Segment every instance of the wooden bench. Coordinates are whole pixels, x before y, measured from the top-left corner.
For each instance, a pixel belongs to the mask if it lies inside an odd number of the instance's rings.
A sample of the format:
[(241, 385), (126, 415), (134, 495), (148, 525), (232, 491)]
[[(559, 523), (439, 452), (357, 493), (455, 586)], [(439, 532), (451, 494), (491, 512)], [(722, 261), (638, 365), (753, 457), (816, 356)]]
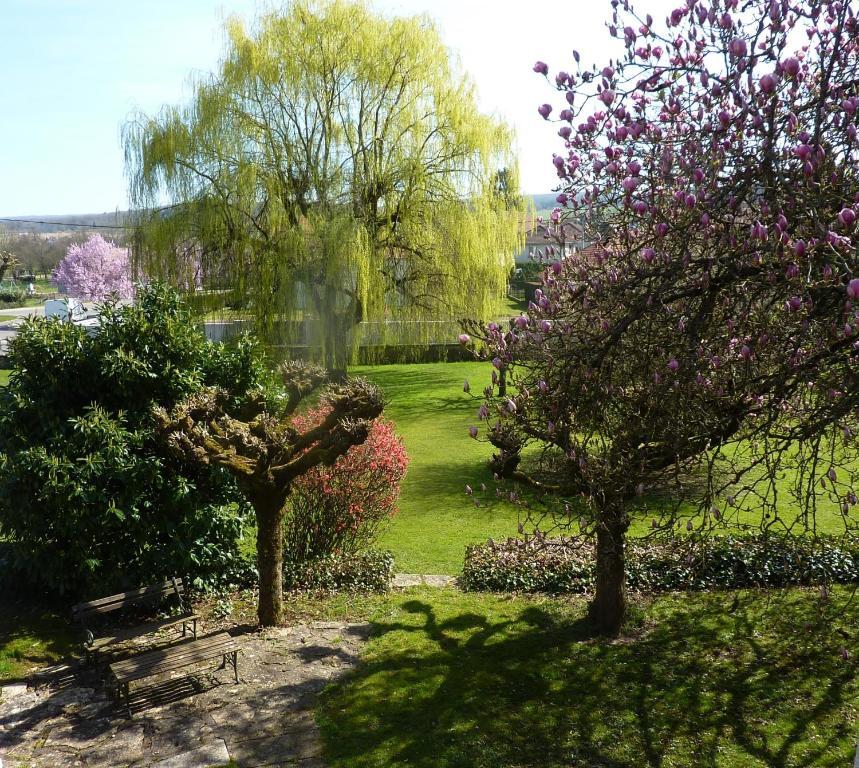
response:
[(221, 669), (229, 664), (233, 667), (235, 683), (238, 683), (237, 664), (238, 645), (235, 639), (224, 631), (210, 636), (177, 644), (138, 655), (110, 664), (110, 672), (116, 685), (117, 697), (120, 703), (124, 697), (126, 707), (130, 714), (130, 683), (161, 674), (186, 668), (222, 656)]
[[(181, 578), (173, 578), (165, 582), (75, 605), (72, 609), (72, 617), (82, 625), (85, 633), (84, 648), (85, 657), (88, 661), (98, 652), (123, 642), (155, 632), (168, 627), (181, 625), (184, 638), (189, 628), (196, 639), (198, 615), (187, 609), (182, 598), (183, 587)], [(93, 631), (94, 623), (101, 617), (114, 611), (145, 604), (153, 604), (175, 597), (182, 615), (160, 620), (153, 621), (136, 626), (119, 629), (106, 636), (96, 637)]]

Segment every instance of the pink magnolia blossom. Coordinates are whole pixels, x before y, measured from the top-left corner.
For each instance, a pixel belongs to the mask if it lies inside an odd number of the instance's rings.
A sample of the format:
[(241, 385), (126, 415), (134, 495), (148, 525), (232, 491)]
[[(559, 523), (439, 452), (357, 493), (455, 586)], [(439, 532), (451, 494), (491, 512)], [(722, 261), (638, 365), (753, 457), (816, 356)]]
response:
[(800, 61), (795, 57), (788, 57), (782, 64), (782, 68), (785, 73), (786, 74), (791, 77), (796, 77), (800, 70)]
[(771, 74), (765, 74), (760, 78), (759, 84), (762, 91), (767, 94), (771, 94), (775, 91), (777, 83), (776, 78)]

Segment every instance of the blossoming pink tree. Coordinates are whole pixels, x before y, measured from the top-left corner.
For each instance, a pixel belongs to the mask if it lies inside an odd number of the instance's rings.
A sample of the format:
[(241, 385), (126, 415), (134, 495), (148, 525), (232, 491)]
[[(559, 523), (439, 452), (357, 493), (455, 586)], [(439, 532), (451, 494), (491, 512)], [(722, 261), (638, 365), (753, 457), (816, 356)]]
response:
[[(559, 493), (582, 497), (582, 529), (596, 538), (596, 591), (590, 606), (591, 619), (604, 631), (618, 631), (624, 616), (624, 542), (633, 514), (641, 514), (650, 490), (661, 489), (678, 502), (649, 512), (653, 528), (707, 531), (726, 522), (785, 532), (814, 531), (820, 502), (840, 513), (846, 530), (856, 530), (854, 478), (859, 380), (859, 231), (859, 27), (850, 2), (826, 0), (686, 0), (660, 25), (625, 1), (613, 0), (609, 33), (618, 40), (618, 57), (598, 67), (582, 68), (553, 74), (563, 109), (545, 103), (538, 111), (546, 119), (558, 114), (560, 142), (554, 162), (562, 188), (552, 226), (559, 235), (567, 217), (601, 221), (595, 249), (558, 261), (549, 253), (542, 291), (510, 328), (471, 326), (471, 333), (487, 345), (495, 368), (505, 371), (513, 395), (499, 399), (493, 382), (478, 415), (489, 423), (481, 429), (508, 459), (529, 442), (543, 447), (536, 469), (554, 471)], [(499, 464), (520, 480), (533, 479), (526, 459)], [(549, 66), (539, 61), (534, 70), (548, 76)]]
[(101, 301), (114, 294), (122, 299), (132, 298), (134, 294), (128, 249), (120, 247), (98, 234), (93, 234), (82, 245), (74, 244), (70, 246), (64, 258), (54, 271), (53, 276), (61, 291), (73, 297), (88, 300)]

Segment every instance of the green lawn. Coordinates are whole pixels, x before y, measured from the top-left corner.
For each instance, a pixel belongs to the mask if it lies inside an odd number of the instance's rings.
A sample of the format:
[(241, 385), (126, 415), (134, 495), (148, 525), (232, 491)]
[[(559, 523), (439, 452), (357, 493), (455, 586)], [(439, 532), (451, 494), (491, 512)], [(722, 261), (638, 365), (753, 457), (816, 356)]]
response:
[(54, 663), (68, 656), (78, 639), (70, 625), (68, 616), (46, 607), (36, 605), (33, 601), (17, 602), (11, 596), (3, 595), (0, 599), (0, 684), (22, 678), (30, 669)]
[[(385, 415), (393, 420), (405, 443), (411, 463), (402, 487), (399, 514), (393, 519), (378, 545), (394, 552), (397, 570), (405, 572), (455, 574), (461, 572), (465, 547), (469, 543), (483, 542), (489, 537), (505, 537), (516, 532), (518, 518), (515, 506), (494, 500), (494, 483), (486, 463), (492, 452), (491, 446), (472, 440), (468, 433), (468, 425), (479, 425), (476, 415), (481, 400), (462, 391), (464, 379), (468, 379), (474, 392), (480, 393), (488, 382), (489, 368), (486, 363), (438, 363), (434, 364), (377, 366), (354, 368), (352, 373), (370, 378), (382, 388), (387, 400)], [(475, 488), (482, 504), (478, 508), (465, 493), (466, 483)], [(487, 494), (480, 491), (481, 484), (487, 484)]]
[(638, 625), (623, 639), (611, 642), (590, 637), (581, 601), (465, 594), (424, 588), (392, 596), (378, 604), (372, 617), (375, 634), (352, 675), (327, 689), (317, 712), (331, 768), (446, 768), (677, 767), (762, 768), (852, 765), (859, 714), (856, 662), (859, 602), (841, 589), (824, 605), (813, 591), (716, 593), (669, 596), (637, 607)]
[(11, 372), (10, 370), (2, 369), (0, 372), (0, 386), (5, 386), (8, 384), (9, 378)]
[[(626, 634), (616, 641), (593, 638), (584, 619), (584, 600), (460, 593), (455, 590), (422, 588), (382, 596), (295, 597), (288, 600), (289, 623), (308, 619), (370, 619), (375, 631), (355, 671), (326, 690), (317, 711), (331, 768), (409, 767), (446, 768), (677, 767), (753, 768), (851, 765), (859, 717), (856, 659), (859, 651), (859, 599), (848, 589), (836, 589), (827, 602), (811, 590), (697, 593), (635, 600)], [(492, 479), (485, 465), (491, 448), (470, 439), (467, 432), (480, 401), (461, 392), (465, 377), (479, 394), (489, 370), (485, 362), (371, 367), (354, 370), (375, 380), (387, 394), (387, 416), (395, 421), (413, 461), (402, 489), (401, 509), (379, 544), (394, 551), (400, 572), (459, 573), (466, 544), (515, 533), (518, 509), (494, 498)], [(30, 668), (53, 662), (71, 652), (75, 638), (66, 617), (57, 611), (25, 605), (0, 594), (0, 681), (20, 679)], [(480, 507), (463, 492), (466, 482), (476, 489)], [(253, 606), (248, 604), (243, 619), (252, 620)]]
[[(472, 440), (467, 432), (469, 424), (484, 427), (475, 416), (482, 399), (462, 392), (464, 380), (469, 380), (473, 393), (480, 394), (492, 371), (487, 363), (470, 362), (359, 367), (352, 369), (352, 374), (365, 376), (378, 384), (387, 397), (386, 416), (395, 422), (398, 433), (403, 437), (411, 462), (402, 490), (399, 513), (380, 540), (380, 546), (392, 550), (398, 571), (409, 572), (459, 574), (466, 545), (516, 534), (520, 511), (514, 505), (495, 499), (495, 484), (486, 464), (493, 450), (488, 444)], [(824, 497), (819, 497), (817, 514), (818, 530), (824, 532), (843, 532), (844, 528), (836, 503)], [(791, 520), (795, 512), (791, 499), (789, 477), (778, 481), (781, 516)], [(632, 535), (648, 532), (650, 515), (644, 513), (633, 524)], [(759, 518), (752, 510), (740, 514), (740, 522), (754, 525)], [(668, 502), (658, 498), (643, 499), (653, 510)], [(475, 490), (471, 499), (463, 493), (467, 483)]]
[[(464, 380), (469, 380), (473, 393), (480, 393), (488, 381), (491, 369), (487, 363), (462, 363), (411, 364), (356, 367), (351, 373), (369, 377), (382, 388), (387, 399), (386, 416), (393, 420), (405, 443), (411, 463), (403, 484), (399, 512), (382, 536), (378, 545), (394, 552), (397, 570), (403, 572), (457, 574), (461, 572), (465, 548), (468, 544), (483, 542), (488, 538), (502, 538), (516, 533), (520, 510), (513, 505), (495, 497), (495, 484), (486, 464), (493, 450), (488, 444), (471, 440), (467, 430), (470, 425), (482, 426), (475, 416), (481, 398), (462, 392)], [(818, 530), (838, 532), (844, 528), (835, 504), (822, 497), (818, 510)], [(782, 512), (785, 517), (792, 516), (788, 479), (781, 479), (778, 493), (785, 506)], [(648, 531), (648, 518), (646, 514), (633, 524), (632, 534)], [(0, 371), (0, 386), (8, 382), (9, 371)], [(466, 483), (474, 489), (474, 498), (465, 495)], [(749, 512), (744, 518), (752, 523), (756, 516)], [(659, 499), (649, 499), (651, 506), (659, 506)]]

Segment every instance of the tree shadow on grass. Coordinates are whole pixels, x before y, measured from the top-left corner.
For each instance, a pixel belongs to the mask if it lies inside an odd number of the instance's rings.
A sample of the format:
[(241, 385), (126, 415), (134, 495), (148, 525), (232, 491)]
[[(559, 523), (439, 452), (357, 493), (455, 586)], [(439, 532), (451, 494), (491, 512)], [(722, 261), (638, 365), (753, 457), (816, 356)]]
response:
[(593, 637), (586, 621), (562, 617), (537, 605), (520, 609), (509, 602), (497, 616), (466, 610), (456, 614), (427, 602), (407, 600), (400, 605), (402, 621), (376, 623), (377, 639), (364, 664), (352, 676), (325, 694), (320, 715), (333, 766), (606, 766), (830, 766), (847, 765), (853, 756), (857, 695), (854, 663), (840, 658), (838, 637), (814, 622), (814, 598), (807, 593), (785, 593), (771, 598), (752, 592), (663, 599), (655, 607), (655, 623), (635, 636), (611, 642)]
[(35, 599), (31, 602), (20, 600), (7, 596), (0, 596), (0, 685), (8, 685), (25, 681), (29, 676), (29, 669), (54, 663), (68, 656), (80, 646), (81, 637), (63, 616), (57, 606), (45, 606)]

